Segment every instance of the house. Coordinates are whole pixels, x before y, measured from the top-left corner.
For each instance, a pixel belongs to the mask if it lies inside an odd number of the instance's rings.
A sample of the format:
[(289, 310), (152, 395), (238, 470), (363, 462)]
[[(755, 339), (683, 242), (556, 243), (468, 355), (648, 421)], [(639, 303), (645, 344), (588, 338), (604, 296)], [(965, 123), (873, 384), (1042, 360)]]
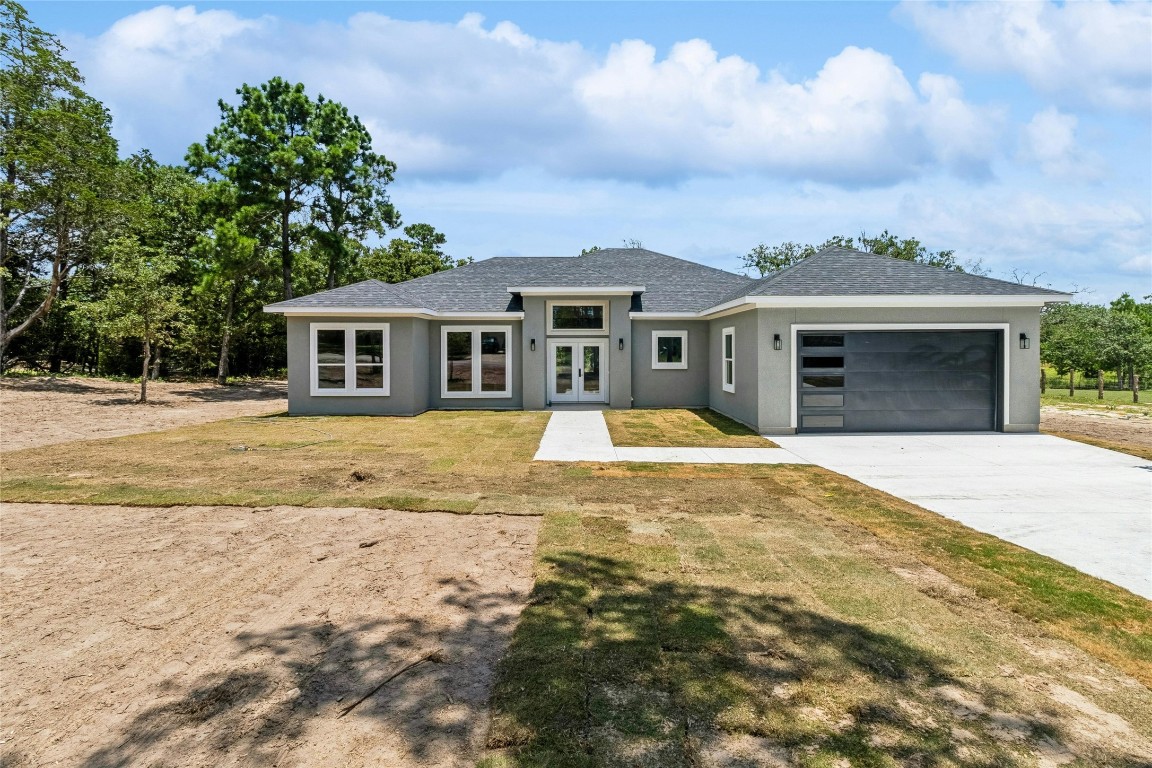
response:
[(1044, 304), (1069, 300), (1067, 294), (841, 248), (829, 248), (791, 267), (758, 280), (642, 249), (607, 249), (571, 258), (493, 258), (398, 284), (370, 280), (269, 305), (265, 310), (287, 316), (290, 413), (414, 415), (429, 409), (538, 409), (568, 403), (602, 403), (611, 408), (710, 407), (766, 434), (824, 431), (1037, 431), (1039, 423), (1039, 319)]

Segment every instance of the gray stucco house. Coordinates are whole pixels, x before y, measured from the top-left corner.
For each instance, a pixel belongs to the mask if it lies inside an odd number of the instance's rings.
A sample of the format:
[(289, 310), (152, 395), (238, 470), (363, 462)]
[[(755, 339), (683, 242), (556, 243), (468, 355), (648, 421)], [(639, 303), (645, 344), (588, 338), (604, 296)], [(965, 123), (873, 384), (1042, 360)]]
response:
[(757, 280), (642, 249), (607, 249), (576, 257), (494, 258), (398, 284), (366, 281), (270, 305), (265, 310), (287, 316), (290, 413), (295, 414), (414, 415), (430, 409), (539, 409), (565, 403), (603, 403), (612, 408), (709, 407), (767, 434), (819, 431), (1037, 431), (1039, 423), (1039, 318), (1044, 304), (1070, 300), (1068, 294), (832, 247), (789, 268)]

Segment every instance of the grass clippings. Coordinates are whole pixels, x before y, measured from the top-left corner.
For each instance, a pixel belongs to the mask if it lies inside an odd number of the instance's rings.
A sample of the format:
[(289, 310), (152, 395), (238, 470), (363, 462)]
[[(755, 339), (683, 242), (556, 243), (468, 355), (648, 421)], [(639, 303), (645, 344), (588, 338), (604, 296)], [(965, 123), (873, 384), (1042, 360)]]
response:
[(741, 423), (710, 409), (631, 409), (605, 411), (604, 416), (614, 445), (633, 447), (747, 447), (768, 448), (779, 447)]

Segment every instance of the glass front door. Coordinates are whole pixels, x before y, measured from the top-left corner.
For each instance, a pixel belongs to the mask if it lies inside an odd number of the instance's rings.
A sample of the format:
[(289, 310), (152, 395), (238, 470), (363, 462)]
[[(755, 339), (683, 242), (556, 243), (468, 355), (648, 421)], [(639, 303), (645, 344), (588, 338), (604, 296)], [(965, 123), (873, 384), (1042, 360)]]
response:
[(549, 344), (551, 350), (549, 364), (550, 402), (605, 402), (607, 381), (606, 358), (606, 341), (554, 341)]

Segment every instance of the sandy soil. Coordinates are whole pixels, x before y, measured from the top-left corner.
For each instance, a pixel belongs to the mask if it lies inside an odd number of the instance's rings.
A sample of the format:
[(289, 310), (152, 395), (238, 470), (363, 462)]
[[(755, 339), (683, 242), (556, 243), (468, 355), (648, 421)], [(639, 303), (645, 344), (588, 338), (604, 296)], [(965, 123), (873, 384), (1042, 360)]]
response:
[[(538, 527), (537, 518), (339, 509), (197, 507), (168, 509), (26, 504), (3, 505), (0, 689), (0, 765), (329, 766), (453, 766), (474, 764), (486, 727), (486, 705), (494, 672), (531, 585), (531, 563)], [(342, 718), (340, 713), (405, 665), (439, 649), (443, 652), (393, 679)]]
[(1152, 418), (1139, 414), (1087, 409), (1067, 409), (1045, 406), (1041, 410), (1041, 431), (1074, 435), (1080, 435), (1088, 437), (1146, 449), (1152, 449)]
[(148, 386), (149, 403), (138, 404), (139, 384), (92, 378), (59, 377), (11, 378), (0, 378), (0, 452), (79, 440), (111, 437), (153, 431), (233, 417), (258, 415), (287, 410), (286, 383), (270, 381), (223, 387), (210, 383), (150, 382)]

